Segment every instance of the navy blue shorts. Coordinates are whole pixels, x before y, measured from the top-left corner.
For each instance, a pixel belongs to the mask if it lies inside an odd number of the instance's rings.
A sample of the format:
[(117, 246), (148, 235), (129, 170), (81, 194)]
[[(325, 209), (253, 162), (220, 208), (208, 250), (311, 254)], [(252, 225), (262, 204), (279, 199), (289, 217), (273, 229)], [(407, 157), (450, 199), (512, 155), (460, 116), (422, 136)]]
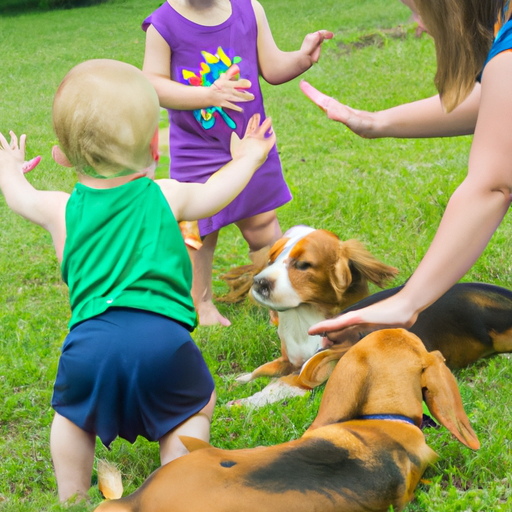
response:
[(96, 434), (107, 448), (118, 435), (132, 443), (140, 435), (151, 441), (157, 440), (199, 411), (208, 403), (214, 388), (213, 379), (199, 350), (185, 327), (169, 318), (152, 312), (128, 308), (110, 308), (104, 313), (73, 326), (63, 345), (52, 400), (52, 407), (59, 413), (87, 432)]

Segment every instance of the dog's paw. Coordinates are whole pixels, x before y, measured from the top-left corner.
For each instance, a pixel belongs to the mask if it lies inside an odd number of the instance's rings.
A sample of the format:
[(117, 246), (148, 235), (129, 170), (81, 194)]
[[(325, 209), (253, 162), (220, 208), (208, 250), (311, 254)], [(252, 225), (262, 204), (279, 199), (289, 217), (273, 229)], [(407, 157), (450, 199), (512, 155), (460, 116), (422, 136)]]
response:
[(247, 373), (239, 376), (234, 379), (238, 382), (243, 383), (247, 383), (253, 380), (252, 373)]
[(265, 405), (277, 402), (286, 399), (298, 396), (304, 396), (308, 391), (308, 390), (286, 384), (286, 383), (278, 379), (278, 380), (273, 381), (262, 390), (249, 397), (231, 401), (227, 403), (227, 407), (238, 406), (249, 406), (255, 408), (259, 408)]

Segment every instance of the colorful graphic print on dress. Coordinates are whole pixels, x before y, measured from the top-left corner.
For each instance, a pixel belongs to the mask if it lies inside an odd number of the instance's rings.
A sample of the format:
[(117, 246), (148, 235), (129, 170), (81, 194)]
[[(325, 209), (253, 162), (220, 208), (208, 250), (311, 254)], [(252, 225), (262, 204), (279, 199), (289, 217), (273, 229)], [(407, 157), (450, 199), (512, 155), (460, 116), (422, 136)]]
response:
[[(188, 85), (195, 86), (211, 87), (216, 80), (234, 64), (238, 64), (242, 59), (238, 56), (234, 56), (234, 52), (229, 50), (226, 52), (219, 46), (215, 54), (204, 51), (200, 52), (204, 60), (200, 63), (198, 72), (186, 69), (182, 69), (182, 74), (183, 78)], [(222, 107), (211, 106), (206, 108), (194, 110), (193, 115), (203, 128), (207, 130), (213, 127), (220, 116), (231, 129), (236, 129), (236, 124), (232, 118), (226, 113)], [(238, 79), (238, 76), (234, 78)]]

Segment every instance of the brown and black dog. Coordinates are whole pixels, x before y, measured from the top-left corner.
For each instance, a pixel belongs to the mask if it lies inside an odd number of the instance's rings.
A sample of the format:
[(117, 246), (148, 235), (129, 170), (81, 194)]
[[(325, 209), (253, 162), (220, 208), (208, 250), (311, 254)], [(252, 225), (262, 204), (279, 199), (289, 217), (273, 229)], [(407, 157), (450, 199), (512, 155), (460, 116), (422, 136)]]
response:
[[(420, 314), (415, 323), (409, 330), (420, 338), (429, 351), (437, 350), (442, 353), (449, 368), (456, 369), (465, 367), (482, 358), (501, 353), (512, 353), (512, 292), (502, 287), (483, 283), (458, 283)], [(308, 387), (318, 386), (328, 378), (337, 361), (346, 353), (349, 348), (374, 331), (383, 328), (383, 326), (358, 325), (338, 332), (328, 333), (328, 338), (335, 344), (328, 349), (319, 352), (304, 364), (298, 379), (299, 384)], [(402, 289), (404, 285), (370, 295), (347, 309), (343, 313), (360, 309), (390, 297)]]
[(464, 411), (456, 380), (444, 363), (440, 352), (427, 352), (419, 338), (403, 329), (390, 329), (374, 332), (352, 348), (338, 364), (326, 387), (316, 419), (300, 439), (275, 446), (236, 450), (221, 450), (191, 438), (181, 438), (191, 453), (173, 461), (154, 472), (138, 491), (127, 497), (102, 503), (96, 512), (201, 512), (208, 510), (219, 512), (258, 512), (263, 510), (277, 512), (309, 512), (313, 510), (325, 512), (387, 512), (391, 506), (398, 512), (411, 500), (416, 486), (427, 466), (438, 458), (436, 453), (428, 447), (420, 427), (422, 416), (422, 399), (426, 402), (433, 416), (461, 442), (472, 449), (479, 449), (479, 442)]

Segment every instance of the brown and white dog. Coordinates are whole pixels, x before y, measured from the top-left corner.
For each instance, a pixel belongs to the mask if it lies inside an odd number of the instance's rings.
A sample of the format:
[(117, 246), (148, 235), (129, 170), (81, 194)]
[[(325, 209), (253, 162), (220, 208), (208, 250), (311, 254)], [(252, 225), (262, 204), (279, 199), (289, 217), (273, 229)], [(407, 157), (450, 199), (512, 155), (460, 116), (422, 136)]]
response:
[[(251, 373), (238, 377), (238, 382), (247, 382), (261, 376), (279, 377), (293, 374), (319, 350), (326, 348), (325, 340), (320, 336), (310, 336), (307, 331), (312, 325), (340, 313), (344, 309), (369, 295), (369, 282), (382, 287), (398, 273), (396, 269), (377, 260), (356, 240), (341, 241), (334, 233), (301, 225), (291, 228), (271, 248), (268, 266), (254, 277), (251, 293), (256, 302), (278, 312), (278, 333), (281, 343), (281, 357), (256, 369)], [(270, 402), (289, 395), (290, 390), (283, 392), (282, 383), (294, 386), (293, 377), (272, 384), (265, 392), (257, 394), (252, 402)], [(251, 402), (244, 399), (242, 403)]]
[(437, 459), (437, 455), (426, 443), (421, 428), (423, 398), (438, 422), (445, 426), (461, 443), (473, 449), (479, 449), (479, 442), (464, 411), (456, 380), (445, 365), (440, 352), (428, 352), (418, 337), (401, 328), (374, 332), (350, 349), (337, 365), (326, 387), (316, 419), (301, 438), (280, 445), (234, 450), (221, 450), (193, 438), (181, 438), (190, 453), (171, 462), (155, 471), (136, 492), (124, 498), (105, 502), (97, 508), (97, 512), (202, 512), (209, 509), (218, 512), (290, 512), (309, 512), (315, 510), (326, 512), (387, 512), (392, 505), (394, 511), (401, 511), (412, 498), (415, 488), (428, 465)]
[[(327, 338), (307, 336), (310, 324), (341, 312), (327, 307), (336, 300), (330, 281), (320, 277), (335, 267), (331, 246), (336, 243), (345, 248), (344, 254), (349, 254), (348, 272), (345, 264), (345, 275), (351, 275), (352, 279), (348, 288), (340, 287), (342, 293), (339, 303), (344, 312), (356, 310), (385, 299), (399, 291), (403, 286), (387, 289), (366, 297), (368, 293), (367, 280), (379, 284), (393, 276), (393, 269), (380, 263), (370, 272), (368, 263), (363, 264), (360, 254), (352, 248), (359, 246), (355, 241), (340, 242), (332, 233), (328, 244), (327, 232), (298, 226), (272, 248), (270, 265), (254, 278), (253, 296), (262, 304), (279, 311), (279, 333), (283, 346), (282, 357), (258, 368), (249, 374), (238, 377), (243, 383), (263, 375), (284, 376), (268, 385), (264, 390), (252, 396), (235, 402), (259, 405), (300, 394), (325, 382), (338, 361), (348, 349), (370, 333), (386, 326), (357, 325), (339, 332), (329, 333)], [(444, 355), (448, 368), (462, 368), (481, 358), (512, 351), (512, 290), (485, 283), (458, 283), (419, 315), (417, 321), (409, 330), (420, 337), (428, 350), (438, 350)], [(320, 308), (314, 305), (321, 301), (329, 303)], [(306, 362), (301, 360), (310, 355)], [(383, 279), (378, 282), (379, 274)]]

